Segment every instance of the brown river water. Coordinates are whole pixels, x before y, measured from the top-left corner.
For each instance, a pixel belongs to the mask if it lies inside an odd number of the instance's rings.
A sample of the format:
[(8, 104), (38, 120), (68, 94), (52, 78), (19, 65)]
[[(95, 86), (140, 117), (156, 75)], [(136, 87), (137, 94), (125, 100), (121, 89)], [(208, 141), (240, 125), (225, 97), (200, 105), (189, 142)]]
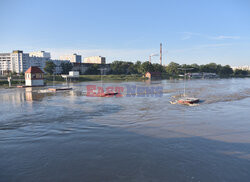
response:
[(208, 80), (190, 80), (186, 81), (187, 95), (201, 98), (201, 103), (196, 106), (187, 106), (170, 103), (174, 96), (182, 94), (183, 90), (183, 80), (170, 80), (138, 82), (105, 82), (103, 86), (116, 86), (123, 87), (136, 85), (149, 87), (156, 86), (163, 87), (163, 95), (159, 97), (152, 96), (146, 97), (118, 97), (106, 98), (86, 96), (86, 85), (101, 85), (101, 82), (93, 82), (71, 83), (73, 90), (54, 93), (45, 93), (38, 88), (30, 88), (0, 89), (0, 182), (16, 181), (21, 182), (73, 181), (96, 182), (173, 182), (177, 181), (192, 182), (250, 182), (250, 79), (210, 79)]

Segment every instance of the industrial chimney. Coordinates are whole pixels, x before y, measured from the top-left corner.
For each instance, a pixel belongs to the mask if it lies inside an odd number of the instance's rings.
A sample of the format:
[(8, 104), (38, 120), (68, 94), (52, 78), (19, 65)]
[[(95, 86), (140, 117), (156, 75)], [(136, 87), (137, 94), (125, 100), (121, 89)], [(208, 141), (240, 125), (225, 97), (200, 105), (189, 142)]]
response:
[(162, 43), (160, 43), (160, 65), (162, 65)]

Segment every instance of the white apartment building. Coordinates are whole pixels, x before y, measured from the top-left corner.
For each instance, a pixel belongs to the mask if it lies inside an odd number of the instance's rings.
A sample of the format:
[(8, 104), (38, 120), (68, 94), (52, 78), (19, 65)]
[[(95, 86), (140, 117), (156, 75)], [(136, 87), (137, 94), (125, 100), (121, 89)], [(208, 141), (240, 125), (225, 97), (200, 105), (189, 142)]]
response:
[(19, 73), (17, 74), (23, 73), (31, 66), (36, 66), (40, 68), (43, 72), (47, 61), (52, 61), (56, 65), (55, 70), (55, 74), (60, 74), (62, 70), (61, 65), (61, 63), (65, 62), (69, 62), (69, 60), (54, 60), (50, 59), (50, 53), (42, 51), (34, 52), (27, 54), (29, 53), (23, 53), (23, 51), (17, 50), (10, 53), (0, 53), (0, 75), (6, 74), (10, 72), (14, 72)]
[(11, 53), (0, 53), (0, 75), (2, 75), (2, 74), (10, 72), (12, 70), (11, 57)]
[(106, 58), (105, 57), (97, 56), (90, 56), (92, 57), (88, 57), (84, 58), (84, 63), (99, 64), (106, 64)]
[(71, 62), (72, 63), (81, 63), (81, 58), (82, 60), (81, 55), (73, 54), (72, 55), (68, 55), (60, 56), (60, 60), (67, 60)]
[(50, 59), (51, 57), (50, 53), (48, 52), (42, 51), (39, 51), (35, 52), (30, 52), (29, 55), (31, 57), (41, 57)]
[(0, 74), (8, 73), (9, 72), (13, 72), (20, 73), (24, 72), (29, 68), (30, 64), (29, 55), (24, 53), (22, 52), (24, 51), (16, 50), (11, 53), (0, 53)]

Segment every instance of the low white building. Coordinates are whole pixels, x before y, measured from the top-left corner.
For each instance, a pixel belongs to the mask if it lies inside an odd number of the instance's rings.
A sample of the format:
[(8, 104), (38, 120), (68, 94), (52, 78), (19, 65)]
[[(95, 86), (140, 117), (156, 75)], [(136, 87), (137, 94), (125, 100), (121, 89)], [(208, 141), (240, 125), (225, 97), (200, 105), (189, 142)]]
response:
[(90, 56), (92, 57), (88, 57), (84, 58), (84, 63), (97, 64), (106, 64), (106, 58), (105, 57), (97, 56)]
[(79, 77), (79, 71), (69, 71), (69, 76), (72, 77)]

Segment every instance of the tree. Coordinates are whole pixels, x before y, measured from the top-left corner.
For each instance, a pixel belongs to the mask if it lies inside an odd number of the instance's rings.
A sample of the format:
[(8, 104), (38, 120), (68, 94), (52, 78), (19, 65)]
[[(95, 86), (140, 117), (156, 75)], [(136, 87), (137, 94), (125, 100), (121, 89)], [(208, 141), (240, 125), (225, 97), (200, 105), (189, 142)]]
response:
[(66, 63), (62, 62), (61, 64), (62, 70), (62, 74), (69, 74), (69, 71), (72, 71), (73, 65), (71, 63), (67, 62)]
[(165, 68), (161, 65), (157, 63), (155, 63), (154, 62), (153, 67), (154, 72), (162, 72), (160, 73), (165, 72)]
[(234, 71), (234, 75), (237, 76), (247, 76), (248, 75), (248, 71), (239, 69), (237, 69)]
[(140, 73), (141, 61), (137, 61), (134, 65), (134, 69), (138, 72), (136, 73)]
[(9, 74), (12, 76), (16, 76), (18, 74), (14, 71)]
[(84, 74), (87, 75), (99, 75), (100, 73), (99, 67), (98, 64), (93, 64), (89, 66), (89, 67)]
[(191, 64), (190, 67), (194, 69), (190, 70), (190, 72), (194, 72), (194, 73), (196, 72), (200, 72), (200, 66), (198, 64), (194, 63), (195, 64)]
[(208, 63), (210, 64), (202, 65), (200, 67), (200, 71), (202, 72), (217, 73), (218, 65), (215, 63)]
[(135, 68), (134, 69), (134, 64), (131, 62), (119, 61), (115, 61), (111, 63), (111, 69), (110, 73), (113, 74), (132, 74), (137, 72)]
[(232, 69), (229, 65), (225, 65), (224, 67), (223, 65), (219, 71), (220, 76), (221, 75), (228, 76), (232, 74), (233, 74), (233, 70)]
[(56, 65), (51, 61), (47, 61), (44, 68), (45, 72), (49, 73), (50, 75), (54, 73)]
[(140, 71), (143, 75), (144, 74), (147, 72), (153, 72), (154, 71), (154, 67), (151, 63), (147, 61), (147, 62), (142, 63), (140, 67)]
[(179, 67), (180, 69), (180, 65), (177, 63), (171, 62), (171, 64), (170, 62), (168, 66), (166, 66), (166, 71), (168, 75), (178, 75), (180, 72)]

